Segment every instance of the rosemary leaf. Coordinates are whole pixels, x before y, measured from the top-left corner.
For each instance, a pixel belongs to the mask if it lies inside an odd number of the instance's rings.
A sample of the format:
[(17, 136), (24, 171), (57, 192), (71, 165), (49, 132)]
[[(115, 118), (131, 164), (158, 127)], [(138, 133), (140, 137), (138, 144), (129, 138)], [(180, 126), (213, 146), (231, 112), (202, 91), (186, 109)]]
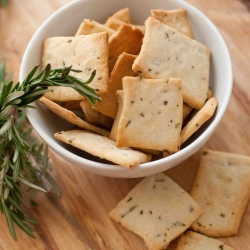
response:
[(11, 234), (15, 241), (16, 239), (17, 241), (17, 238), (15, 230), (13, 221), (8, 208), (7, 208), (3, 199), (3, 196), (1, 200), (1, 201), (4, 213), (6, 217), (7, 223)]

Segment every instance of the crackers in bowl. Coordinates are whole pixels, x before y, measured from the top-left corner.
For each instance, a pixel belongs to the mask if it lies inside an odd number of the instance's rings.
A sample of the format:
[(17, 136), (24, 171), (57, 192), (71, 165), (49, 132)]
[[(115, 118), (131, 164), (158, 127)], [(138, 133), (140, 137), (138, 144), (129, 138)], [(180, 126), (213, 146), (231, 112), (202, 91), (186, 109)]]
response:
[[(117, 149), (128, 148), (139, 153), (135, 164), (131, 164), (132, 168), (147, 160), (141, 160), (140, 153), (157, 155), (157, 160), (161, 157), (167, 157), (178, 152), (185, 141), (193, 135), (206, 121), (212, 117), (216, 109), (217, 101), (214, 97), (210, 95), (209, 86), (210, 52), (208, 48), (195, 40), (185, 10), (181, 9), (173, 10), (152, 10), (143, 27), (133, 23), (128, 8), (123, 8), (107, 18), (105, 23), (101, 23), (88, 19), (84, 19), (75, 33), (75, 37), (55, 37), (47, 38), (44, 42), (42, 60), (43, 67), (49, 63), (54, 67), (71, 66), (82, 71), (76, 76), (85, 81), (92, 71), (96, 69), (96, 76), (89, 86), (94, 88), (103, 101), (95, 103), (94, 107), (86, 104), (87, 100), (74, 90), (67, 87), (54, 87), (41, 99), (41, 103), (60, 116), (77, 126), (71, 131), (57, 131), (55, 138), (67, 143), (66, 136), (79, 133), (79, 138), (86, 135), (90, 132), (107, 137), (105, 141), (112, 140), (112, 145)], [(80, 142), (70, 144), (103, 159), (103, 152), (88, 150), (85, 144)], [(128, 167), (127, 163), (119, 162), (110, 156), (105, 158), (124, 167)], [(110, 147), (105, 147), (105, 155), (109, 154)], [(99, 138), (93, 135), (90, 138)]]

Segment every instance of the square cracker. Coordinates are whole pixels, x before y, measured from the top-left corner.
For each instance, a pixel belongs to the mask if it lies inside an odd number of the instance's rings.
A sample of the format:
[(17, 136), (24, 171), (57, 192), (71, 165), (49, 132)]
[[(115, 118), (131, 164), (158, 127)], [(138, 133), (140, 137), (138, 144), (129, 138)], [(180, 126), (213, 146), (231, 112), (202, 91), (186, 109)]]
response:
[(151, 10), (151, 16), (157, 20), (171, 27), (184, 35), (185, 35), (192, 39), (194, 38), (193, 35), (187, 16), (186, 13), (187, 12), (183, 9), (167, 10), (155, 9), (157, 10)]
[(78, 126), (82, 128), (107, 137), (109, 136), (109, 131), (108, 131), (105, 129), (98, 127), (87, 122), (83, 120), (79, 117), (75, 115), (72, 111), (66, 109), (60, 106), (54, 102), (44, 97), (42, 97), (38, 100), (42, 103), (49, 109), (53, 112), (69, 122)]
[(182, 124), (182, 116), (183, 102), (181, 84), (181, 79), (144, 79), (140, 77), (123, 77), (123, 96), (124, 100), (123, 109), (119, 124), (117, 138), (116, 142), (118, 146), (124, 146), (163, 151), (174, 153), (179, 150), (180, 142), (180, 135)]
[(189, 230), (182, 234), (179, 239), (176, 250), (234, 250), (233, 248), (223, 243), (222, 241), (208, 237), (204, 236), (204, 235), (193, 232)]
[(134, 76), (138, 75), (132, 70), (132, 65), (136, 57), (137, 56), (133, 55), (123, 52), (118, 58), (112, 71), (110, 76), (108, 88), (108, 92), (107, 93), (99, 94), (102, 99), (102, 101), (100, 102), (96, 102), (94, 108), (98, 111), (112, 118), (115, 118), (117, 112), (118, 106), (117, 100), (116, 91), (122, 89), (122, 78), (125, 76)]
[(112, 37), (109, 38), (109, 69), (110, 73), (112, 71), (116, 61), (120, 54), (124, 52), (126, 52), (130, 54), (137, 55), (139, 54), (141, 48), (143, 36), (144, 36), (142, 32), (138, 29), (125, 24), (125, 25), (121, 26)]
[(165, 248), (170, 242), (186, 230), (191, 224), (195, 220), (201, 215), (202, 211), (198, 204), (193, 200), (189, 194), (184, 191), (181, 187), (164, 174), (157, 174), (143, 179), (140, 183), (131, 190), (123, 200), (119, 202), (117, 206), (109, 213), (110, 218), (117, 222), (129, 230), (137, 234), (144, 239), (147, 246), (150, 250), (156, 250)]
[(119, 148), (115, 146), (115, 142), (111, 140), (104, 136), (98, 135), (87, 131), (81, 130), (74, 130), (65, 132), (64, 131), (57, 133), (54, 136), (55, 138), (73, 146), (83, 150), (91, 154), (96, 156), (110, 161), (127, 168), (132, 168), (136, 167), (141, 163), (150, 161), (151, 156), (128, 148)]
[(181, 144), (183, 143), (192, 135), (208, 120), (212, 117), (214, 113), (217, 106), (217, 102), (216, 98), (213, 97), (209, 99), (205, 104), (188, 122), (182, 130), (181, 133)]
[(104, 115), (93, 108), (90, 102), (86, 99), (85, 99), (80, 102), (80, 108), (81, 106), (83, 113), (84, 111), (84, 119), (88, 122), (95, 125), (100, 126), (106, 127), (107, 129), (111, 129), (113, 124), (113, 119), (109, 117)]
[(107, 32), (109, 36), (109, 37), (113, 35), (116, 32), (112, 29), (108, 28), (108, 27), (93, 20), (89, 19), (84, 19), (80, 26), (79, 27), (77, 31), (75, 36), (83, 35), (87, 35), (95, 33), (103, 32)]
[(74, 37), (52, 37), (45, 40), (44, 43), (42, 57), (42, 67), (45, 67), (49, 62), (53, 68), (62, 68), (66, 66), (71, 66), (75, 69), (81, 70), (81, 73), (71, 72), (71, 74), (83, 80), (83, 81), (87, 81), (91, 75), (92, 71), (96, 70), (96, 75), (93, 80), (89, 85), (89, 86), (102, 92), (106, 92), (108, 88), (109, 71), (108, 68), (108, 56), (109, 52), (108, 41), (108, 34), (104, 32), (89, 35), (83, 36), (85, 35)]
[(206, 100), (209, 84), (208, 85), (209, 77), (209, 69), (210, 65), (209, 60), (210, 56), (210, 52), (207, 47), (185, 36), (168, 26), (151, 17), (149, 17), (146, 22), (146, 30), (141, 50), (133, 65), (133, 70), (138, 73), (141, 77), (148, 78), (182, 78), (182, 85), (184, 102), (194, 108), (199, 109), (203, 106)]
[(244, 211), (248, 203), (250, 195), (250, 157), (240, 155), (208, 150), (204, 150), (202, 155), (198, 172), (191, 191), (191, 195), (202, 208), (204, 211), (203, 215), (191, 226), (193, 230), (212, 237), (220, 237), (236, 235), (237, 234)]

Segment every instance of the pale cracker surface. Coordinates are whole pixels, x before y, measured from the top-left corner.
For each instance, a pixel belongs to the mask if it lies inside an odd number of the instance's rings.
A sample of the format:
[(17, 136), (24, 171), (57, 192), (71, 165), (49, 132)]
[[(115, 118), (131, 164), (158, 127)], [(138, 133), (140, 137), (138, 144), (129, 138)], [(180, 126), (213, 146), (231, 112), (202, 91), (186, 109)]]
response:
[(70, 87), (58, 86), (52, 86), (48, 88), (52, 91), (44, 93), (44, 96), (52, 101), (64, 102), (71, 101), (77, 101), (84, 99), (84, 97), (79, 93), (77, 91)]
[(191, 119), (185, 126), (181, 132), (181, 144), (183, 143), (192, 135), (208, 120), (212, 117), (214, 113), (217, 106), (217, 101), (215, 97), (213, 97), (209, 99), (205, 104)]
[(209, 70), (210, 64), (209, 60), (210, 56), (210, 52), (207, 47), (183, 35), (172, 28), (151, 17), (149, 17), (146, 22), (146, 30), (141, 50), (133, 65), (133, 70), (144, 78), (181, 78), (182, 82), (183, 96), (184, 102), (188, 104), (194, 108), (199, 109), (203, 106), (207, 98), (209, 75)]
[(82, 72), (80, 73), (71, 72), (70, 74), (75, 76), (83, 80), (83, 81), (87, 81), (94, 70), (96, 70), (96, 75), (91, 83), (89, 84), (92, 88), (100, 90), (102, 92), (106, 92), (108, 88), (109, 71), (108, 66), (109, 45), (108, 44), (108, 34), (104, 32), (89, 35), (85, 35), (74, 37), (52, 37), (45, 40), (44, 42), (42, 58), (42, 68), (44, 68), (49, 62), (53, 68), (61, 68), (67, 66), (71, 66), (75, 69), (82, 70)]
[[(123, 90), (118, 90), (117, 93), (118, 103), (118, 107), (117, 114), (114, 121), (109, 137), (112, 140), (116, 141), (117, 134), (119, 125), (120, 119), (122, 113), (123, 107)], [(160, 155), (161, 152), (160, 151), (148, 149), (134, 148), (136, 150), (146, 153), (154, 155)]]
[(128, 24), (132, 23), (131, 22), (130, 17), (130, 12), (129, 8), (125, 8), (121, 9), (116, 12), (110, 16), (110, 18), (114, 18), (118, 20), (122, 21)]
[(98, 127), (87, 122), (78, 117), (71, 111), (64, 108), (60, 106), (54, 102), (44, 97), (42, 97), (38, 100), (42, 103), (49, 109), (56, 114), (63, 118), (69, 122), (74, 124), (82, 128), (107, 137), (109, 136), (109, 131), (108, 131), (105, 129)]
[(118, 58), (112, 71), (110, 77), (108, 87), (108, 91), (107, 93), (99, 94), (102, 99), (102, 101), (100, 102), (96, 102), (95, 107), (95, 109), (104, 114), (112, 118), (115, 118), (116, 116), (117, 111), (118, 107), (118, 102), (116, 94), (116, 91), (122, 89), (122, 78), (125, 76), (134, 76), (138, 75), (132, 70), (132, 65), (136, 57), (137, 56), (133, 55), (123, 52)]
[(123, 200), (119, 202), (117, 206), (109, 213), (110, 218), (136, 234), (143, 238), (147, 246), (151, 250), (156, 250), (165, 248), (170, 242), (186, 230), (191, 224), (195, 220), (201, 215), (202, 211), (198, 204), (193, 200), (189, 194), (185, 192), (182, 188), (167, 176), (163, 174), (157, 174), (143, 179), (140, 183), (131, 190)]
[(95, 33), (103, 32), (107, 32), (109, 37), (113, 35), (115, 32), (114, 30), (107, 27), (106, 26), (95, 21), (90, 19), (84, 19), (80, 26), (79, 27), (77, 31), (75, 36), (83, 35), (87, 35)]
[(236, 235), (239, 229), (241, 220), (250, 197), (250, 157), (234, 154), (220, 152), (208, 150), (204, 150), (202, 155), (198, 172), (191, 191), (191, 195), (202, 208), (204, 211), (203, 215), (192, 225), (192, 229), (208, 236), (215, 237), (220, 237)]
[(151, 16), (157, 20), (175, 29), (182, 34), (187, 36), (192, 39), (194, 38), (193, 35), (187, 16), (186, 11), (183, 9), (168, 10), (154, 9), (156, 10), (151, 10)]
[(64, 131), (57, 133), (54, 136), (55, 138), (64, 142), (87, 152), (100, 158), (105, 159), (127, 168), (132, 168), (137, 167), (141, 163), (150, 161), (151, 156), (128, 148), (120, 148), (116, 147), (115, 142), (111, 140), (104, 136), (98, 135), (87, 131), (81, 130), (73, 130), (69, 131), (64, 132)]
[(204, 236), (204, 235), (193, 232), (189, 230), (188, 231), (181, 235), (178, 241), (178, 244), (176, 250), (234, 250), (233, 248), (223, 243), (222, 241), (208, 237)]
[(109, 137), (111, 140), (116, 141), (116, 140), (118, 129), (119, 124), (121, 115), (122, 114), (123, 106), (123, 90), (118, 90), (116, 96), (117, 94), (118, 106), (117, 113), (115, 118), (114, 121)]
[(138, 29), (125, 24), (125, 25), (121, 26), (112, 37), (109, 38), (109, 71), (112, 72), (114, 66), (116, 61), (120, 54), (124, 53), (122, 52), (126, 52), (129, 54), (138, 55), (140, 51), (142, 43), (143, 36), (144, 36), (142, 32)]
[(180, 145), (180, 135), (182, 124), (182, 118), (183, 102), (181, 84), (181, 79), (144, 79), (140, 77), (123, 77), (123, 98), (124, 100), (123, 109), (119, 124), (116, 142), (118, 146), (123, 146), (147, 149), (151, 149), (173, 153), (178, 152)]
[(94, 109), (91, 104), (87, 99), (85, 99), (80, 102), (80, 108), (81, 106), (83, 113), (84, 111), (85, 119), (86, 121), (92, 124), (94, 124), (98, 126), (103, 126), (107, 128), (107, 129), (111, 129), (111, 128), (113, 124), (113, 119), (107, 116), (106, 116), (99, 112)]

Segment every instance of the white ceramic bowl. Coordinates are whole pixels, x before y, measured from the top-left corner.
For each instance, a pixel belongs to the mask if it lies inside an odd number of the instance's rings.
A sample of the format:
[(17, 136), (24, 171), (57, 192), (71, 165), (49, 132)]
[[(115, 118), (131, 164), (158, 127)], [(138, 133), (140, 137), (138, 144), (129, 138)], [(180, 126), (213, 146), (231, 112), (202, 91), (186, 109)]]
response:
[(74, 35), (81, 22), (84, 18), (92, 19), (100, 22), (104, 22), (105, 18), (116, 11), (125, 7), (129, 7), (133, 21), (138, 24), (143, 24), (146, 19), (150, 14), (150, 9), (169, 9), (184, 8), (187, 12), (190, 23), (196, 40), (205, 45), (211, 50), (210, 84), (214, 95), (218, 101), (218, 106), (215, 114), (212, 119), (202, 126), (202, 128), (185, 143), (184, 148), (169, 157), (142, 164), (138, 167), (134, 169), (128, 169), (106, 162), (54, 139), (53, 134), (58, 131), (70, 129), (74, 126), (64, 121), (57, 116), (38, 104), (35, 104), (36, 110), (31, 109), (27, 110), (28, 118), (35, 129), (44, 141), (59, 155), (69, 162), (87, 171), (105, 176), (129, 178), (146, 176), (161, 172), (177, 165), (192, 155), (207, 141), (214, 131), (219, 123), (227, 107), (230, 98), (232, 87), (232, 71), (230, 57), (225, 42), (216, 28), (213, 24), (207, 17), (194, 7), (184, 1), (178, 0), (153, 0), (155, 1), (141, 0), (82, 0), (71, 2), (57, 11), (46, 20), (33, 36), (26, 50), (22, 61), (20, 73), (20, 81), (22, 81), (31, 69), (41, 61), (42, 45), (45, 38), (56, 36), (69, 36)]

